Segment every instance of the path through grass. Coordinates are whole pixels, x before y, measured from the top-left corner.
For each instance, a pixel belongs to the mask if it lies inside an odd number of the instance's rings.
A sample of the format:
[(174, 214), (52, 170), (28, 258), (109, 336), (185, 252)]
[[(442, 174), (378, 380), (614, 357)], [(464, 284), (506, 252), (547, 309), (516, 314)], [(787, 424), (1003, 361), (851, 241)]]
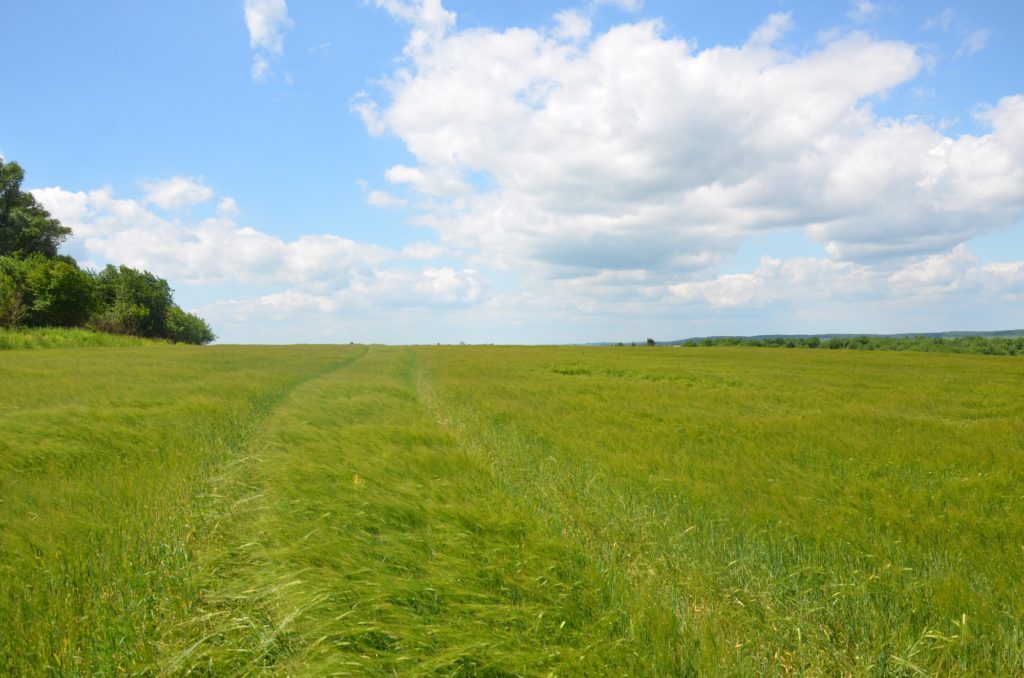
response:
[(225, 675), (1024, 675), (1024, 590), (1019, 563), (1024, 558), (1023, 365), (1014, 358), (881, 353), (767, 352), (754, 349), (410, 348), (191, 348), (161, 346), (0, 355), (0, 376), (20, 389), (0, 397), (0, 565), (6, 583), (0, 603), (0, 668), (26, 673), (139, 671)]

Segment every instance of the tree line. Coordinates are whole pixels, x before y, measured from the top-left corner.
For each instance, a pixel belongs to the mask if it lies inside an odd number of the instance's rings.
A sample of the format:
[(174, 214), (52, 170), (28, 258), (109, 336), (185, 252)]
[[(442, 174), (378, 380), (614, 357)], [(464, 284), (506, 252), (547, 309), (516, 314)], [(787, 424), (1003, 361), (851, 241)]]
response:
[(73, 257), (58, 254), (59, 246), (72, 234), (71, 229), (63, 225), (28, 193), (20, 190), (25, 171), (15, 161), (5, 163), (0, 157), (0, 327), (82, 327), (105, 332), (163, 339), (192, 344), (206, 344), (216, 338), (206, 321), (181, 309), (173, 300), (173, 291), (167, 281), (150, 273), (125, 266), (108, 265), (98, 272), (82, 269)]
[(849, 337), (838, 337), (822, 339), (818, 337), (775, 337), (763, 338), (719, 337), (688, 341), (680, 344), (685, 347), (708, 346), (750, 346), (772, 348), (798, 348), (823, 349), (913, 351), (952, 353), (967, 353), (997, 355), (1024, 355), (1024, 337), (998, 336), (929, 337), (925, 336), (879, 336), (861, 335)]

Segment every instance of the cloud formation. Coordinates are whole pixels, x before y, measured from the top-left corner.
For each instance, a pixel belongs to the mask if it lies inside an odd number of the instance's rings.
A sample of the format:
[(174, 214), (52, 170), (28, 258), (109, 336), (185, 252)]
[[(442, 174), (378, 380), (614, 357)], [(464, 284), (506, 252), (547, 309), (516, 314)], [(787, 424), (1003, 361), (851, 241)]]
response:
[(308, 299), (332, 299), (332, 304), (374, 299), (393, 304), (431, 301), (439, 304), (470, 303), (479, 300), (484, 284), (477, 271), (422, 264), (445, 255), (444, 249), (427, 242), (413, 243), (399, 251), (330, 234), (304, 235), (290, 241), (240, 224), (232, 216), (239, 210), (233, 199), (226, 197), (219, 202), (216, 216), (187, 221), (163, 216), (147, 208), (147, 201), (117, 198), (111, 188), (74, 192), (54, 187), (34, 190), (33, 195), (56, 217), (73, 230), (72, 247), (83, 249), (86, 260), (115, 262), (149, 270), (182, 284), (199, 285), (222, 283), (260, 288), (287, 286), (289, 291), (270, 294), (278, 309), (288, 300), (295, 300), (299, 307), (309, 307)]
[(272, 60), (283, 55), (284, 49), (284, 36), (294, 25), (289, 16), (285, 0), (245, 0), (244, 9), (246, 23), (250, 38), (250, 45), (253, 50), (253, 64), (251, 70), (251, 75), (254, 81), (261, 82), (265, 81), (269, 74)]
[(769, 16), (744, 45), (696, 49), (684, 40), (666, 36), (657, 20), (623, 24), (578, 43), (584, 27), (562, 13), (555, 17), (556, 29), (456, 30), (453, 15), (436, 2), (377, 1), (412, 27), (404, 64), (389, 79), (383, 100), (362, 95), (354, 106), (372, 134), (388, 133), (402, 140), (417, 163), (392, 166), (384, 177), (426, 207), (419, 218), (450, 245), (479, 251), (482, 262), (544, 276), (587, 277), (606, 271), (646, 270), (681, 283), (733, 251), (743, 239), (758, 234), (798, 230), (822, 245), (834, 262), (861, 264), (937, 253), (1018, 221), (1024, 213), (1024, 160), (1020, 155), (1024, 105), (1020, 96), (1007, 97), (977, 115), (985, 133), (954, 137), (918, 118), (893, 119), (876, 115), (871, 103), (915, 79), (926, 63), (913, 44), (875, 39), (858, 31), (839, 35), (816, 50), (796, 55), (775, 45), (792, 23), (788, 14)]
[(214, 194), (213, 190), (203, 184), (202, 178), (197, 180), (191, 177), (176, 176), (169, 179), (141, 182), (146, 194), (145, 201), (166, 210), (175, 210), (203, 203), (211, 199)]
[(679, 284), (668, 287), (671, 300), (685, 304), (705, 305), (717, 309), (741, 308), (750, 309), (778, 303), (851, 302), (884, 302), (896, 300), (905, 305), (943, 303), (955, 298), (985, 298), (1000, 297), (1007, 301), (1019, 300), (1024, 292), (1024, 261), (1001, 263), (982, 263), (964, 243), (948, 251), (911, 260), (894, 269), (821, 259), (796, 257), (784, 260), (764, 256), (757, 268), (749, 274), (721, 275), (709, 280)]

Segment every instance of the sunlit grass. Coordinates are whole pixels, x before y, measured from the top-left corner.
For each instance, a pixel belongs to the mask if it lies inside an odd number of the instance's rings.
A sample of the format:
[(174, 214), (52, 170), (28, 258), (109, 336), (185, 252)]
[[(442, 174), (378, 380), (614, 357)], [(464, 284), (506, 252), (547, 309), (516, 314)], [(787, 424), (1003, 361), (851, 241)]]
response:
[(0, 350), (46, 348), (107, 347), (121, 347), (150, 345), (168, 343), (164, 341), (124, 335), (118, 335), (77, 328), (59, 328), (45, 327), (38, 328), (0, 329)]
[(1024, 363), (1004, 357), (731, 349), (563, 348), (152, 347), (0, 354), (0, 425), (0, 673), (167, 673), (319, 675), (1024, 675), (1022, 624)]

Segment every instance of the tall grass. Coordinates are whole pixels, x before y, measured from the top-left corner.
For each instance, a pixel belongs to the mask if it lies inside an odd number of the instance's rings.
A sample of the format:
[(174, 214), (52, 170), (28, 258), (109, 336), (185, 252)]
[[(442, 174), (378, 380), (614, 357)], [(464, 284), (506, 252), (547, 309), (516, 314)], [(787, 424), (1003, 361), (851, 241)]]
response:
[(601, 569), (609, 599), (630, 613), (629, 645), (650, 674), (1003, 675), (1024, 673), (1023, 596), (1018, 564), (1024, 539), (1021, 452), (1024, 447), (1022, 384), (1024, 365), (1013, 359), (886, 354), (852, 355), (833, 352), (762, 353), (747, 348), (675, 352), (526, 349), (465, 349), (423, 354), (442, 414), (464, 442), (490, 457), (495, 479)]
[(1024, 675), (1023, 595), (1019, 564), (1024, 534), (1021, 460), (1024, 366), (1013, 358), (889, 353), (767, 352), (746, 348), (666, 350), (603, 348), (159, 347), (0, 354), (0, 458), (0, 674), (88, 673), (362, 675)]
[(167, 343), (159, 340), (123, 335), (118, 335), (77, 328), (57, 328), (47, 327), (40, 328), (0, 329), (0, 350), (46, 348), (105, 347), (120, 347), (150, 345)]
[(207, 479), (223, 465), (241, 455), (265, 411), (299, 381), (336, 366), (354, 354), (352, 349), (199, 348), (155, 346), (149, 348), (33, 351), (0, 353), (0, 542), (0, 674), (120, 674), (154, 667), (162, 630), (189, 617), (195, 592), (192, 570), (193, 550), (215, 517), (216, 502)]

